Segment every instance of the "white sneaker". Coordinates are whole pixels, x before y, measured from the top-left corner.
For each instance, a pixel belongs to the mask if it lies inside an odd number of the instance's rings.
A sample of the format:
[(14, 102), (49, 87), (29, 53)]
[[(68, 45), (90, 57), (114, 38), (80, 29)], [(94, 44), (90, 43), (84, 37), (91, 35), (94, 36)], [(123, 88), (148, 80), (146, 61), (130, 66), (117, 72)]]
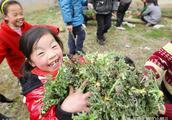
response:
[(127, 29), (121, 26), (120, 26), (115, 28), (118, 30), (125, 30)]
[(123, 25), (127, 25), (128, 27), (133, 28), (135, 27), (135, 24), (130, 23), (126, 22), (122, 22)]
[(155, 29), (159, 29), (165, 27), (165, 26), (161, 24), (156, 24), (158, 25), (154, 25), (153, 28)]

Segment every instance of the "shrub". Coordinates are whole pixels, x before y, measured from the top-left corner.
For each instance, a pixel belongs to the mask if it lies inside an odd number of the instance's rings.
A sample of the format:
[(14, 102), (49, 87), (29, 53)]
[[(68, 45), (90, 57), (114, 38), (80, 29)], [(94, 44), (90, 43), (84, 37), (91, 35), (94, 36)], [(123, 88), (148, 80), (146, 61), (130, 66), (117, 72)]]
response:
[(83, 81), (88, 80), (88, 85), (84, 88), (81, 89), (84, 91), (88, 91), (92, 92), (93, 96), (89, 98), (90, 106), (90, 113), (78, 113), (77, 115), (73, 115), (73, 120), (115, 120), (119, 119), (125, 120), (129, 118), (138, 117), (151, 117), (155, 116), (158, 112), (158, 106), (163, 100), (162, 92), (159, 89), (158, 85), (156, 81), (151, 73), (149, 73), (149, 80), (142, 80), (142, 75), (135, 69), (133, 69), (133, 66), (129, 66), (123, 58), (125, 57), (121, 57), (117, 60), (111, 52), (106, 54), (92, 54), (85, 56), (89, 60), (89, 64), (81, 64), (76, 62), (75, 64), (68, 64), (68, 58), (64, 59), (64, 63), (60, 69), (59, 68), (59, 73), (55, 81), (51, 81), (47, 82), (46, 86), (46, 90), (45, 97), (43, 100), (45, 104), (43, 108), (44, 113), (52, 104), (57, 104), (59, 101), (64, 99), (68, 95), (67, 90), (69, 84), (72, 84), (77, 90), (83, 82)]

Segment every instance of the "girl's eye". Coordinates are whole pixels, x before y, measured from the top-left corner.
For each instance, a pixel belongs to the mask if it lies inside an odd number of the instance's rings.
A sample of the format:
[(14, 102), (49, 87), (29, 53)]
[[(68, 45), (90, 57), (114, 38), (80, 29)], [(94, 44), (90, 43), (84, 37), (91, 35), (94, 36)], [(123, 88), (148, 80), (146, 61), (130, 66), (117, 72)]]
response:
[(23, 15), (23, 12), (20, 12), (19, 15)]
[(52, 48), (57, 48), (57, 45), (53, 45)]
[(19, 15), (23, 16), (23, 13), (22, 13)]
[(45, 52), (40, 52), (39, 51), (38, 56), (42, 56), (44, 53)]

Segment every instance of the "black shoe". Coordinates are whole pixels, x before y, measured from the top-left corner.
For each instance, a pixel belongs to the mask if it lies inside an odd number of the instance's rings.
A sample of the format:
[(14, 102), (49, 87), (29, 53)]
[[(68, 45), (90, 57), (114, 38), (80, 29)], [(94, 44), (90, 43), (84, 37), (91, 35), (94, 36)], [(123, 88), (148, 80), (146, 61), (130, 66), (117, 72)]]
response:
[(99, 45), (104, 45), (105, 44), (103, 39), (98, 39), (97, 37), (97, 41)]

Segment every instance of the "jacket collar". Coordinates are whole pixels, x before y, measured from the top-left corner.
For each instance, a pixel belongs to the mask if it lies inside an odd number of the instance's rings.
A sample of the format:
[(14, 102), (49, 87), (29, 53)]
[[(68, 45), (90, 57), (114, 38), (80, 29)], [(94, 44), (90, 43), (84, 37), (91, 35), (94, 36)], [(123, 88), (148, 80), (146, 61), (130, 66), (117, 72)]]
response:
[[(6, 19), (5, 21), (4, 19), (1, 24), (1, 29), (11, 33), (12, 32), (17, 33), (15, 31), (11, 29), (7, 23)], [(23, 32), (27, 31), (31, 26), (32, 28), (32, 25), (27, 23), (26, 21), (23, 21), (23, 25), (21, 27), (21, 31)]]
[(43, 71), (36, 67), (31, 71), (34, 75), (35, 74), (39, 76), (51, 76), (53, 80), (54, 80), (57, 74), (58, 74), (58, 70), (57, 70), (53, 72)]

